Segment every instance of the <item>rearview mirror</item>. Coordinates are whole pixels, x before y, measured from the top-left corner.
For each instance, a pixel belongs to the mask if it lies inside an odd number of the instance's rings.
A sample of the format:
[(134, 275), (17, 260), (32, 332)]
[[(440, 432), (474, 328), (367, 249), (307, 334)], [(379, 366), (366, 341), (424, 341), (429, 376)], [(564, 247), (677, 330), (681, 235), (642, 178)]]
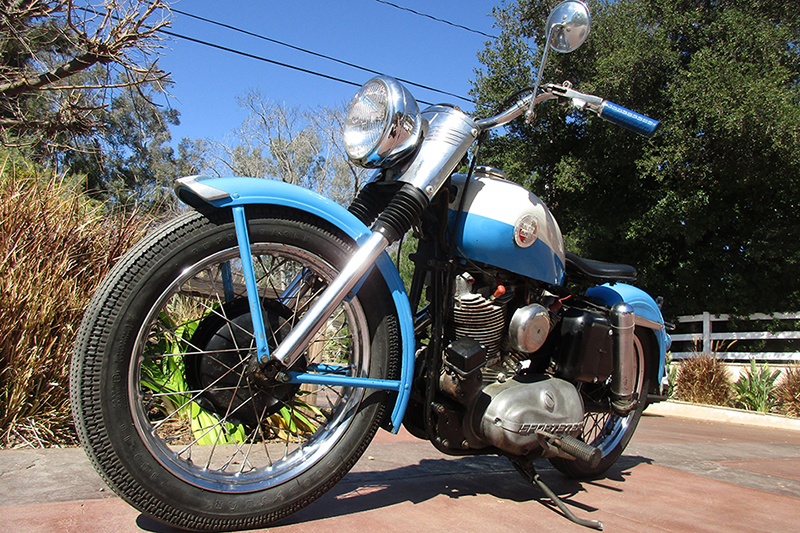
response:
[(564, 53), (571, 52), (581, 46), (589, 34), (591, 17), (588, 7), (584, 2), (577, 0), (566, 0), (555, 7), (551, 12), (546, 22), (547, 40), (549, 47), (556, 51)]
[[(580, 0), (565, 0), (552, 9), (546, 23), (546, 42), (536, 80), (534, 88), (534, 97), (537, 95), (548, 54), (549, 49), (564, 53), (571, 52), (579, 47), (587, 38), (590, 30), (591, 16), (587, 4)], [(529, 123), (533, 120), (534, 116), (533, 106), (536, 98), (532, 98), (526, 117)]]

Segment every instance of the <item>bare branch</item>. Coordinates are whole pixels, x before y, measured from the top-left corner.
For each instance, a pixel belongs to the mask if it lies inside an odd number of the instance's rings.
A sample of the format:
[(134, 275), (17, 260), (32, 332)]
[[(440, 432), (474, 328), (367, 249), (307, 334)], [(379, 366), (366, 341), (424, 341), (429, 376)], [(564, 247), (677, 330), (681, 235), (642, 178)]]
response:
[[(104, 2), (98, 8), (78, 6), (71, 0), (14, 0), (0, 3), (0, 44), (11, 43), (11, 49), (25, 51), (13, 61), (0, 66), (0, 128), (23, 132), (40, 131), (49, 134), (64, 132), (82, 133), (93, 131), (97, 126), (97, 119), (87, 118), (104, 106), (80, 106), (73, 97), (61, 97), (56, 109), (49, 110), (49, 116), (31, 116), (30, 107), (16, 104), (24, 95), (45, 92), (53, 93), (117, 89), (167, 80), (167, 74), (158, 68), (150, 56), (157, 53), (162, 39), (157, 32), (170, 24), (168, 17), (169, 9), (164, 0), (125, 0)], [(108, 64), (109, 72), (128, 72), (128, 81), (105, 82), (101, 79), (93, 79), (92, 67)], [(103, 102), (106, 96), (91, 97)], [(37, 114), (43, 114), (39, 105)]]

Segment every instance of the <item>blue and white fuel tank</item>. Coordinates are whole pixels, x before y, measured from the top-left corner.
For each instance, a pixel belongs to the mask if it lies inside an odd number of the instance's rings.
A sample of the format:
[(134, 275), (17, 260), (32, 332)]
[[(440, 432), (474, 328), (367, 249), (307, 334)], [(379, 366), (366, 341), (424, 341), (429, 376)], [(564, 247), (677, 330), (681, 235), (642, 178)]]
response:
[(466, 190), (462, 215), (455, 221), (465, 188), (466, 176), (458, 173), (452, 176), (452, 182), (458, 190), (455, 198), (449, 205), (449, 224), (457, 254), (463, 258), (493, 266), (554, 285), (562, 285), (564, 276), (565, 252), (562, 234), (556, 221), (544, 203), (535, 195), (523, 187), (507, 180), (503, 172), (494, 168), (479, 166), (475, 170)]

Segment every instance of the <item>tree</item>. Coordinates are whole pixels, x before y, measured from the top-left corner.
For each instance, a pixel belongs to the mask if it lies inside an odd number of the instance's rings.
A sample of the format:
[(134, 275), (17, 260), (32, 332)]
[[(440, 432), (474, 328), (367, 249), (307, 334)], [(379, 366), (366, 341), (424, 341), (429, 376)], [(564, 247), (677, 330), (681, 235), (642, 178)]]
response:
[[(557, 106), (541, 110), (534, 124), (513, 123), (504, 137), (491, 138), (482, 154), (487, 161), (504, 169), (546, 200), (562, 226), (569, 249), (595, 259), (635, 264), (640, 272), (639, 283), (649, 292), (667, 296), (667, 315), (703, 311), (744, 313), (792, 310), (800, 306), (800, 225), (797, 221), (800, 192), (800, 17), (797, 10), (778, 0), (619, 0), (593, 3), (593, 31), (584, 47), (569, 55), (553, 54), (543, 77), (549, 81), (572, 80), (580, 91), (595, 94), (663, 121), (660, 131), (653, 140), (645, 140), (610, 124)], [(484, 115), (512, 90), (529, 84), (538, 58), (524, 44), (531, 36), (540, 51), (547, 8), (541, 0), (523, 1), (494, 11), (503, 34), (479, 55), (485, 66), (477, 72), (474, 91)]]
[(340, 137), (346, 109), (318, 107), (315, 111), (303, 111), (297, 107), (288, 107), (272, 102), (259, 91), (251, 91), (238, 98), (240, 106), (248, 112), (248, 117), (225, 141), (199, 140), (194, 142), (194, 152), (205, 153), (204, 160), (199, 163), (203, 171), (219, 176), (232, 175), (277, 179), (313, 190), (344, 205), (349, 204), (355, 196), (366, 171), (352, 164), (346, 157)]
[(179, 114), (177, 110), (156, 105), (154, 101), (156, 91), (149, 86), (126, 87), (112, 98), (108, 106), (100, 111), (97, 116), (104, 124), (103, 130), (86, 139), (76, 141), (75, 146), (62, 152), (61, 166), (84, 178), (84, 190), (92, 197), (107, 202), (111, 208), (129, 210), (138, 208), (166, 210), (173, 206), (172, 185), (175, 179), (183, 174), (195, 173), (193, 168), (183, 168), (190, 157), (185, 144), (180, 145), (178, 157), (170, 144), (172, 140), (169, 125), (179, 125)]
[(70, 0), (10, 0), (0, 4), (0, 129), (3, 144), (62, 145), (75, 136), (88, 136), (103, 127), (99, 115), (107, 103), (108, 89), (151, 84), (163, 80), (165, 76), (151, 57), (158, 48), (159, 30), (168, 24), (166, 6), (161, 0), (126, 0), (77, 6)]

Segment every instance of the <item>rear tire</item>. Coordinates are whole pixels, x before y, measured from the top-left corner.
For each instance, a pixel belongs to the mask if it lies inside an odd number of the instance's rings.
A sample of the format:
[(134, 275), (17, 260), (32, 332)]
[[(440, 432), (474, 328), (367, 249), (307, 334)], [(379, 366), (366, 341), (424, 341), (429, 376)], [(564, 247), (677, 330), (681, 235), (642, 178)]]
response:
[[(636, 388), (639, 398), (636, 408), (624, 418), (610, 412), (587, 412), (584, 416), (584, 426), (579, 439), (601, 449), (602, 457), (598, 465), (593, 468), (583, 461), (551, 457), (550, 461), (553, 466), (568, 477), (575, 479), (594, 479), (602, 476), (620, 457), (633, 436), (643, 411), (646, 406), (647, 393), (649, 389), (648, 370), (647, 363), (651, 360), (650, 345), (642, 330), (637, 329), (634, 341), (637, 364), (637, 384)], [(581, 391), (586, 400), (595, 402), (608, 395), (608, 384), (603, 385), (583, 384)]]
[[(252, 324), (242, 281), (238, 248), (230, 210), (207, 214), (191, 213), (173, 220), (143, 240), (118, 263), (94, 296), (80, 327), (71, 366), (71, 398), (78, 435), (92, 463), (115, 492), (146, 515), (184, 529), (214, 531), (262, 527), (310, 504), (340, 480), (360, 457), (379, 427), (389, 395), (383, 391), (329, 386), (265, 385), (246, 371), (249, 358), (255, 355)], [(255, 208), (246, 212), (269, 346), (273, 349), (353, 253), (354, 245), (334, 229), (306, 215), (289, 211)], [(372, 378), (395, 378), (400, 346), (397, 320), (386, 285), (375, 271), (352, 300), (339, 306), (298, 365), (327, 364), (325, 371)]]

